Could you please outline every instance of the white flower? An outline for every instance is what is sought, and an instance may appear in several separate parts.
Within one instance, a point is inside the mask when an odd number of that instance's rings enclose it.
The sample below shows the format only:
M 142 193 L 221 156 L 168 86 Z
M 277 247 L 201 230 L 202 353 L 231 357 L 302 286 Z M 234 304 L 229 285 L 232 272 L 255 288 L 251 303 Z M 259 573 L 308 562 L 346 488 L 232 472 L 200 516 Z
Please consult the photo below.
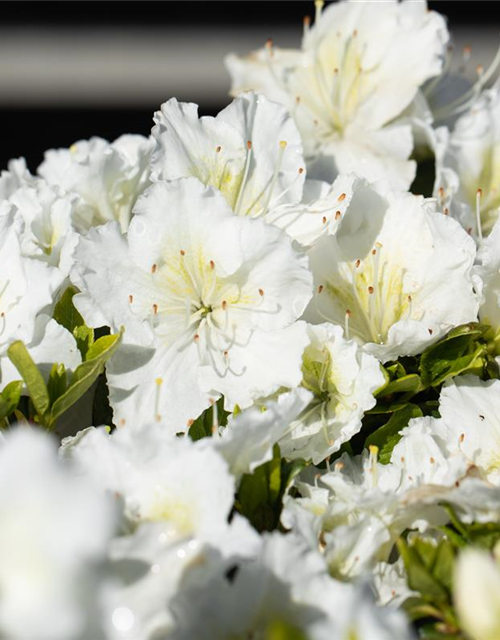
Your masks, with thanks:
M 32 176 L 27 168 L 24 157 L 8 161 L 8 171 L 3 170 L 0 174 L 0 200 L 8 200 L 21 186 L 31 185 L 36 182 L 36 178 Z
M 442 421 L 445 426 L 446 445 L 450 453 L 461 454 L 469 465 L 474 465 L 484 478 L 495 485 L 500 487 L 500 380 L 481 381 L 477 376 L 468 375 L 458 377 L 452 382 L 443 386 L 440 397 L 440 412 Z
M 454 581 L 454 599 L 461 626 L 472 640 L 496 640 L 500 635 L 500 567 L 498 561 L 485 551 L 473 548 L 466 548 L 459 556 L 456 566 Z M 498 557 L 498 548 L 494 549 Z
M 457 222 L 435 211 L 431 203 L 410 194 L 387 194 L 383 197 L 373 189 L 371 201 L 365 196 L 366 207 L 350 207 L 336 235 L 321 237 L 309 252 L 316 288 L 316 294 L 306 313 L 306 319 L 315 323 L 327 321 L 346 326 L 346 332 L 364 346 L 364 350 L 378 357 L 384 362 L 402 355 L 418 354 L 429 344 L 442 336 L 453 327 L 477 319 L 478 299 L 473 289 L 472 268 L 475 255 L 475 244 Z
M 180 581 L 185 572 L 207 563 L 210 555 L 217 551 L 219 567 L 228 569 L 235 558 L 254 555 L 259 546 L 258 536 L 244 519 L 236 516 L 228 523 L 234 500 L 235 482 L 224 459 L 210 446 L 172 435 L 159 423 L 146 424 L 130 424 L 109 435 L 107 428 L 89 429 L 62 442 L 61 455 L 72 459 L 82 473 L 115 497 L 122 508 L 124 535 L 113 539 L 110 555 L 122 583 L 113 594 L 114 610 L 127 610 L 130 625 L 121 625 L 119 620 L 112 623 L 113 637 L 125 638 L 154 637 L 172 623 L 168 608 L 169 602 L 179 588 Z
M 355 171 L 371 180 L 386 178 L 397 188 L 408 188 L 415 175 L 415 164 L 408 161 L 413 145 L 410 125 L 393 123 L 413 100 L 419 88 L 425 81 L 441 72 L 448 36 L 444 19 L 434 12 L 428 12 L 426 2 L 386 2 L 381 5 L 373 5 L 368 2 L 340 2 L 331 4 L 317 19 L 314 26 L 306 30 L 301 50 L 279 50 L 269 46 L 243 59 L 230 55 L 226 62 L 232 77 L 233 93 L 249 89 L 261 90 L 270 98 L 282 102 L 291 112 L 302 135 L 307 157 L 317 165 L 312 168 L 323 179 L 331 179 L 335 173 Z
M 312 286 L 306 258 L 297 254 L 286 234 L 262 221 L 234 216 L 222 196 L 212 188 L 205 187 L 195 178 L 155 184 L 139 200 L 126 240 L 114 224 L 95 230 L 80 240 L 76 254 L 78 261 L 75 281 L 84 295 L 75 297 L 75 303 L 90 326 L 109 325 L 114 332 L 124 325 L 127 343 L 121 347 L 108 365 L 108 381 L 116 421 L 161 417 L 173 432 L 183 431 L 219 393 L 225 395 L 227 408 L 250 406 L 254 399 L 272 394 L 281 387 L 293 388 L 300 383 L 300 360 L 308 340 L 305 323 L 295 323 L 310 299 Z
M 285 457 L 310 459 L 317 464 L 333 453 L 339 450 L 342 444 L 348 440 L 361 429 L 361 421 L 365 412 L 373 407 L 376 401 L 372 393 L 383 385 L 384 379 L 378 360 L 371 356 L 362 352 L 353 340 L 344 340 L 342 327 L 325 323 L 320 325 L 308 325 L 308 332 L 311 342 L 304 352 L 302 369 L 303 375 L 302 385 L 313 394 L 312 400 L 300 415 L 291 423 L 287 434 L 279 441 L 281 452 Z
M 112 143 L 96 137 L 79 141 L 68 149 L 50 150 L 45 153 L 45 159 L 38 169 L 39 174 L 50 184 L 59 187 L 68 193 L 77 193 L 81 198 L 74 214 L 74 222 L 78 230 L 83 232 L 94 226 L 113 220 L 118 221 L 123 232 L 127 229 L 132 215 L 132 209 L 138 197 L 149 184 L 149 162 L 152 149 L 152 141 L 139 135 L 124 135 Z
M 254 93 L 248 93 L 239 97 L 215 117 L 198 117 L 198 106 L 191 103 L 180 103 L 174 98 L 163 104 L 154 117 L 156 125 L 151 132 L 157 143 L 152 162 L 152 179 L 157 180 L 170 180 L 187 177 L 196 177 L 204 184 L 219 189 L 235 214 L 253 217 L 263 216 L 279 204 L 300 202 L 305 178 L 304 165 L 300 136 L 291 117 L 282 106 Z
M 442 189 L 442 196 L 446 201 L 452 215 L 470 224 L 470 231 L 480 236 L 489 234 L 497 219 L 500 201 L 500 90 L 496 88 L 483 92 L 473 104 L 468 112 L 457 121 L 450 137 L 448 146 L 443 161 L 443 168 L 436 178 Z M 477 229 L 479 219 L 481 229 Z
M 252 406 L 233 418 L 230 416 L 227 426 L 215 432 L 212 439 L 206 439 L 205 443 L 216 448 L 228 463 L 231 471 L 237 478 L 246 473 L 252 473 L 259 466 L 272 459 L 273 447 L 277 442 L 281 445 L 281 439 L 290 426 L 310 402 L 312 397 L 308 390 L 298 388 L 286 393 L 279 394 L 276 400 L 267 401 L 261 406 Z
M 15 208 L 7 202 L 0 204 L 0 355 L 1 381 L 2 387 L 13 379 L 20 379 L 20 375 L 7 358 L 7 350 L 11 343 L 17 340 L 22 340 L 30 351 L 37 364 L 50 365 L 54 362 L 62 362 L 71 369 L 80 363 L 80 355 L 77 349 L 75 340 L 71 334 L 47 315 L 54 303 L 54 296 L 60 285 L 62 279 L 59 270 L 35 259 L 23 257 L 21 251 L 23 221 L 15 216 Z M 46 370 L 51 366 L 41 366 Z
M 39 260 L 59 269 L 63 278 L 67 278 L 72 265 L 72 254 L 78 241 L 78 236 L 74 228 L 73 217 L 77 202 L 77 195 L 63 195 L 55 188 L 48 185 L 42 180 L 38 180 L 33 184 L 19 188 L 9 199 L 17 209 L 16 214 L 24 220 L 24 228 L 21 238 L 21 248 L 23 255 Z
M 481 297 L 481 304 L 479 310 L 479 319 L 484 323 L 492 325 L 497 332 L 500 328 L 500 222 L 496 222 L 491 232 L 482 242 L 478 250 L 474 270 L 474 274 L 479 277 L 477 288 Z
M 408 588 L 408 579 L 401 555 L 396 562 L 390 563 L 382 562 L 377 564 L 373 570 L 374 586 L 376 591 L 378 604 L 385 607 L 398 608 L 409 598 L 417 594 Z
M 64 466 L 58 463 L 55 444 L 44 434 L 23 428 L 19 429 L 5 438 L 0 447 L 0 631 L 4 637 L 15 639 L 59 640 L 101 638 L 101 590 L 103 586 L 105 553 L 114 525 L 113 505 L 90 483 L 77 478 Z

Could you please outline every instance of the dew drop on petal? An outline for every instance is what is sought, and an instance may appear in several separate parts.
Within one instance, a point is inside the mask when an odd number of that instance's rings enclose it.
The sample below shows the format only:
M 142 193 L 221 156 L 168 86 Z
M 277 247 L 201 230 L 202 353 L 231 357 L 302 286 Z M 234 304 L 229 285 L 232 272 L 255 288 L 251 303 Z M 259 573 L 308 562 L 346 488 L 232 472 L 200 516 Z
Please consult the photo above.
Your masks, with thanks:
M 118 607 L 113 611 L 112 616 L 112 624 L 117 630 L 122 632 L 126 632 L 130 630 L 134 624 L 135 618 L 133 612 L 129 608 L 125 607 Z

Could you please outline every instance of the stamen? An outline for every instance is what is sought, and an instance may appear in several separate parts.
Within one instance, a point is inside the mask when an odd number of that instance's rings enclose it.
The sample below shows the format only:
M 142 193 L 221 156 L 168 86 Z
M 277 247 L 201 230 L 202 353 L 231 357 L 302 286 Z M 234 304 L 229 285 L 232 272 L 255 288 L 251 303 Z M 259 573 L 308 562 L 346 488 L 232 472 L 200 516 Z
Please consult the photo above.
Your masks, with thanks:
M 156 315 L 158 312 L 158 306 L 155 302 L 152 306 L 153 310 L 153 313 Z
M 259 287 L 258 292 L 260 296 L 264 296 L 264 290 L 260 288 Z
M 305 38 L 308 34 L 310 27 L 311 21 L 311 17 L 309 16 L 305 16 L 303 19 L 303 35 Z
M 227 301 L 225 300 L 223 300 L 221 304 L 222 309 L 225 311 L 227 308 Z
M 369 464 L 370 470 L 373 480 L 374 485 L 376 486 L 378 481 L 378 470 L 377 465 L 379 448 L 374 445 L 369 445 Z
M 134 299 L 132 294 L 131 293 L 128 297 L 129 303 L 131 304 L 133 303 L 133 299 Z
M 215 268 L 215 264 L 213 260 L 210 260 L 209 264 L 211 269 L 214 269 Z
M 242 200 L 248 178 L 251 163 L 252 147 L 252 143 L 249 139 L 247 142 L 247 151 L 245 160 L 245 164 L 242 182 L 241 182 L 235 207 L 235 213 L 239 214 Z M 272 52 L 272 40 L 271 42 L 271 54 Z
M 268 189 L 268 193 L 265 204 L 262 211 L 262 215 L 266 214 L 268 210 L 274 188 L 280 172 L 284 154 L 287 145 L 287 141 L 279 141 L 279 148 L 278 157 L 273 176 L 270 185 Z
M 315 0 L 315 24 L 320 20 L 322 11 L 324 4 L 324 0 Z
M 215 150 L 217 152 L 215 153 L 219 153 L 221 152 L 221 148 L 223 148 L 219 145 L 220 146 L 217 146 Z
M 350 339 L 349 326 L 349 320 L 351 316 L 351 312 L 348 308 L 345 313 L 345 336 L 348 341 Z
M 191 419 L 187 420 L 187 421 L 186 425 L 188 429 L 194 424 L 195 420 L 194 419 Z
M 219 426 L 218 419 L 218 409 L 217 402 L 213 399 L 210 400 L 210 401 L 212 408 L 212 432 L 213 434 L 217 431 Z
M 198 343 L 200 338 L 199 334 L 195 334 L 193 338 L 194 342 L 197 343 Z
M 185 251 L 181 249 L 180 252 L 180 254 L 183 258 L 185 255 Z
M 412 296 L 410 295 L 407 296 L 408 304 L 408 310 L 409 308 L 408 314 L 408 318 L 411 319 L 412 317 L 412 310 L 413 312 L 412 305 Z
M 153 274 L 155 273 L 157 269 L 157 265 L 155 264 L 153 264 L 151 268 L 151 273 Z
M 482 228 L 481 223 L 481 205 L 482 193 L 483 195 L 482 189 L 478 188 L 476 195 L 476 220 L 477 230 L 479 241 L 480 246 L 482 246 L 483 242 Z
M 337 198 L 338 202 L 342 202 L 346 198 L 346 194 L 344 193 L 343 193 Z
M 155 399 L 155 417 L 156 421 L 160 422 L 161 420 L 161 416 L 159 412 L 160 391 L 163 383 L 163 378 L 159 377 L 155 379 L 156 386 Z
M 328 221 L 326 216 L 325 215 L 322 219 L 322 223 L 325 224 L 327 224 Z
M 324 286 L 323 285 L 319 285 L 318 288 L 318 294 L 321 294 L 324 289 Z
M 336 211 L 335 216 L 335 220 L 341 219 L 340 218 L 342 215 L 341 211 Z

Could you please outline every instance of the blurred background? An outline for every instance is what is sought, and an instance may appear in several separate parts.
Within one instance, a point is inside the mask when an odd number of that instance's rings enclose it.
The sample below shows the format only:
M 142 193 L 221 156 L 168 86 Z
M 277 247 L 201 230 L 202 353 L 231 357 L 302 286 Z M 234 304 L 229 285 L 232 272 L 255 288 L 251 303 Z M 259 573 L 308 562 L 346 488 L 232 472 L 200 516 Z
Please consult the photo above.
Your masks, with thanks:
M 173 96 L 200 104 L 200 113 L 214 115 L 228 103 L 229 79 L 222 61 L 228 52 L 244 54 L 263 45 L 269 37 L 281 47 L 300 47 L 303 16 L 315 14 L 313 1 L 232 1 L 223 2 L 3 2 L 0 26 L 0 169 L 5 168 L 9 158 L 25 156 L 31 171 L 35 170 L 48 147 L 67 147 L 77 140 L 98 135 L 111 141 L 123 133 L 149 133 L 152 125 L 152 115 L 162 102 Z M 430 7 L 447 16 L 459 57 L 464 46 L 472 46 L 471 70 L 482 63 L 486 68 L 493 58 L 500 41 L 500 30 L 493 16 L 494 2 L 450 1 L 429 2 Z

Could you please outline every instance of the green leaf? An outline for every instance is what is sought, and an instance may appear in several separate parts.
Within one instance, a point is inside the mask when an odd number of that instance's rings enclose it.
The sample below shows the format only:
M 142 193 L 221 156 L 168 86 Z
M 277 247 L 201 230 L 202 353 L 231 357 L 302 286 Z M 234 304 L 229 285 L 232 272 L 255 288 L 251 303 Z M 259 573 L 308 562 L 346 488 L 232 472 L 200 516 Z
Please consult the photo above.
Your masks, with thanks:
M 489 550 L 493 549 L 498 541 L 500 540 L 500 523 L 475 523 L 471 525 L 463 525 L 466 527 L 470 541 L 475 545 Z
M 462 333 L 447 337 L 443 340 L 427 348 L 423 353 L 420 360 L 420 370 L 423 386 L 437 386 L 441 384 L 447 379 L 468 371 L 472 373 L 481 374 L 486 366 L 486 345 L 474 341 L 481 334 L 476 331 L 469 331 L 463 334 L 463 328 L 459 327 Z
M 67 379 L 66 370 L 64 364 L 54 363 L 51 370 L 47 385 L 51 406 L 55 401 L 55 400 L 65 392 L 67 385 Z
M 425 566 L 430 570 L 432 570 L 435 560 L 437 552 L 437 548 L 434 544 L 427 542 L 420 538 L 416 538 L 412 543 L 412 548 L 419 556 Z
M 241 481 L 236 500 L 236 504 L 240 512 L 249 519 L 252 524 L 258 531 L 275 529 L 278 523 L 279 515 L 276 507 L 280 502 L 282 486 L 280 449 L 276 444 L 273 450 L 273 459 L 255 469 L 253 474 L 245 474 Z
M 54 311 L 53 318 L 70 332 L 79 327 L 85 325 L 85 323 L 82 317 L 73 304 L 73 297 L 78 292 L 76 288 L 72 286 L 69 286 L 62 295 L 55 307 Z
M 52 427 L 56 420 L 76 402 L 92 385 L 95 381 L 103 372 L 106 361 L 111 357 L 118 347 L 122 334 L 122 330 L 121 333 L 103 337 L 97 340 L 88 351 L 86 359 L 74 372 L 69 386 L 63 395 L 60 396 L 54 403 L 51 409 L 50 418 L 50 423 Z
M 8 356 L 21 375 L 28 390 L 32 402 L 40 419 L 47 411 L 50 405 L 50 400 L 48 391 L 45 382 L 41 373 L 35 364 L 24 344 L 20 341 L 15 341 L 9 348 L 7 352 Z
M 451 592 L 453 585 L 453 575 L 455 560 L 455 555 L 450 541 L 443 539 L 439 544 L 436 550 L 433 570 L 432 573 L 435 578 L 450 592 Z
M 415 549 L 407 545 L 401 537 L 397 542 L 398 549 L 403 559 L 410 589 L 419 592 L 424 600 L 433 604 L 447 602 L 449 598 L 447 590 L 435 578 L 426 566 Z
M 214 423 L 214 405 L 205 410 L 192 424 L 189 428 L 189 436 L 195 441 L 207 437 L 211 437 L 212 435 Z M 222 397 L 216 401 L 217 421 L 218 426 L 226 426 L 228 417 L 231 413 L 224 409 L 224 398 Z
M 407 426 L 410 419 L 423 416 L 422 411 L 417 405 L 409 403 L 405 405 L 400 409 L 392 414 L 388 422 L 371 434 L 365 441 L 365 447 L 372 445 L 378 446 L 379 452 L 379 461 L 383 464 L 387 464 L 390 460 L 391 455 L 394 448 L 399 441 L 401 437 L 399 433 L 403 428 Z
M 17 409 L 21 395 L 22 389 L 24 385 L 22 381 L 13 381 L 4 388 L 0 394 L 0 420 L 3 420 L 15 410 Z
M 384 396 L 396 393 L 409 393 L 415 394 L 423 389 L 420 378 L 417 374 L 409 374 L 394 380 L 387 385 L 379 394 L 379 396 Z
M 84 358 L 88 350 L 94 341 L 94 330 L 86 326 L 82 317 L 73 304 L 73 297 L 78 291 L 75 287 L 71 286 L 65 290 L 55 307 L 53 316 L 55 320 L 73 334 L 77 343 L 78 349 Z

